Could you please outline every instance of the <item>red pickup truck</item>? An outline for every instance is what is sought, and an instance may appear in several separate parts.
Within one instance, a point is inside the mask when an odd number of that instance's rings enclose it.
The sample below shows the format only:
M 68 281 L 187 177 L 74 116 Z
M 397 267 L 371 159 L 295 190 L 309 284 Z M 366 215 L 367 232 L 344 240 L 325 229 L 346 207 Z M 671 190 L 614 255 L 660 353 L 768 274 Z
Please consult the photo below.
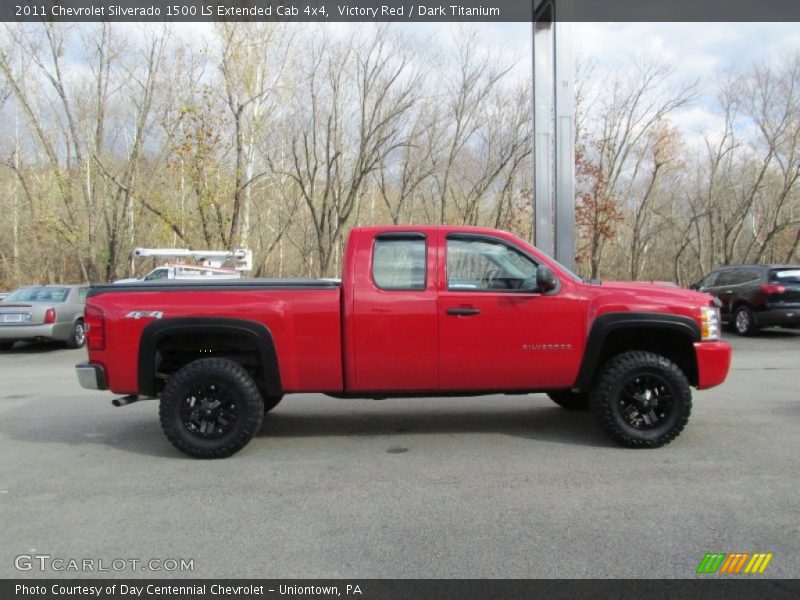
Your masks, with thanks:
M 628 447 L 656 447 L 671 442 L 687 424 L 691 408 L 691 385 L 701 390 L 723 383 L 729 368 L 732 348 L 720 339 L 720 315 L 712 296 L 664 285 L 585 281 L 521 239 L 504 232 L 482 228 L 413 226 L 353 228 L 347 243 L 342 281 L 304 279 L 147 282 L 92 286 L 85 309 L 89 361 L 75 367 L 82 386 L 126 395 L 114 402 L 118 406 L 143 398 L 160 398 L 160 421 L 165 434 L 178 450 L 195 457 L 227 457 L 244 447 L 258 431 L 264 415 L 288 393 L 319 392 L 336 397 L 384 398 L 389 397 L 545 392 L 558 404 L 570 410 L 591 408 L 601 428 L 614 440 Z

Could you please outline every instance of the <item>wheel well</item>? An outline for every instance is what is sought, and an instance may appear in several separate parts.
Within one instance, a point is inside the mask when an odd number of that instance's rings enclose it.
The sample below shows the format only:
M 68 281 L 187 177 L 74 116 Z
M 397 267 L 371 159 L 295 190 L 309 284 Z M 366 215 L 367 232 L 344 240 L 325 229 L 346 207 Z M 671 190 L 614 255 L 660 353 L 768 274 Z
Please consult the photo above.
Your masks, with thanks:
M 214 357 L 230 360 L 240 365 L 249 373 L 264 396 L 276 396 L 281 394 L 281 385 L 275 351 L 271 336 L 264 326 L 253 323 L 200 323 L 201 319 L 188 319 L 171 322 L 155 322 L 144 329 L 139 352 L 139 393 L 146 395 L 159 395 L 170 375 L 197 359 Z
M 169 376 L 184 366 L 201 358 L 224 358 L 235 362 L 244 368 L 257 381 L 263 381 L 264 376 L 257 344 L 251 337 L 234 332 L 192 333 L 165 335 L 156 345 L 154 358 L 156 379 L 162 383 L 156 386 L 160 389 Z
M 691 336 L 675 329 L 652 327 L 631 327 L 611 331 L 606 337 L 602 345 L 597 363 L 596 372 L 613 357 L 621 353 L 634 350 L 651 352 L 664 356 L 676 364 L 685 374 L 691 385 L 698 385 L 698 374 L 696 356 Z

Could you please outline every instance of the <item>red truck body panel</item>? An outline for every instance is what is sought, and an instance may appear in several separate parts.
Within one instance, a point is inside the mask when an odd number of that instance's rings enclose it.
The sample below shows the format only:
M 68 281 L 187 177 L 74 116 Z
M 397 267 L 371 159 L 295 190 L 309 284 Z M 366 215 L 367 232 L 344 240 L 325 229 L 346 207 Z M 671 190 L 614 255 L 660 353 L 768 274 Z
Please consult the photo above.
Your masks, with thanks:
M 133 311 L 161 311 L 165 317 L 218 317 L 222 315 L 249 320 L 265 325 L 271 331 L 279 361 L 281 382 L 285 392 L 308 392 L 342 390 L 342 374 L 339 288 L 304 290 L 215 290 L 211 293 L 200 291 L 143 291 L 101 294 L 90 299 L 90 303 L 101 307 L 105 316 L 106 338 L 105 350 L 100 351 L 90 350 L 90 360 L 105 367 L 110 390 L 126 395 L 137 393 L 138 351 L 142 331 L 153 319 L 148 317 L 130 318 L 126 316 Z
M 180 317 L 226 317 L 252 321 L 266 326 L 274 342 L 283 392 L 319 392 L 357 394 L 547 390 L 570 388 L 578 378 L 592 325 L 603 315 L 634 312 L 678 315 L 699 323 L 701 307 L 712 305 L 709 295 L 661 285 L 605 282 L 601 285 L 582 282 L 536 248 L 511 234 L 489 229 L 457 227 L 408 227 L 357 228 L 351 232 L 345 253 L 342 284 L 305 289 L 242 287 L 209 284 L 196 291 L 179 287 L 151 291 L 144 288 L 99 289 L 91 294 L 87 304 L 104 311 L 106 338 L 104 350 L 89 350 L 90 361 L 105 368 L 110 390 L 124 394 L 137 394 L 138 350 L 144 327 L 155 319 L 147 311 L 158 311 L 164 319 Z M 551 268 L 560 283 L 553 292 L 453 289 L 447 288 L 448 234 L 500 241 Z M 412 234 L 425 240 L 425 280 L 420 289 L 386 290 L 377 286 L 372 266 L 376 238 L 386 234 Z M 723 342 L 696 342 L 699 388 L 722 383 L 730 365 L 730 347 Z

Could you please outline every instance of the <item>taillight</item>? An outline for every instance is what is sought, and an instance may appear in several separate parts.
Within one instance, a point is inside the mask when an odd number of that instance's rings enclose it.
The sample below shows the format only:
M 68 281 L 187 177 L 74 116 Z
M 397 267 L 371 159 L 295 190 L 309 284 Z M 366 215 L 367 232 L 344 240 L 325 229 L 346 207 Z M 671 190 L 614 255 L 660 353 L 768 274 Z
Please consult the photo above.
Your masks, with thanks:
M 770 284 L 761 284 L 761 290 L 766 294 L 781 294 L 786 291 L 786 287 L 782 285 Z
M 84 312 L 84 317 L 87 345 L 89 350 L 104 350 L 105 344 L 105 338 L 104 315 L 103 311 L 99 308 L 93 306 L 87 305 Z
M 56 322 L 56 312 L 54 308 L 47 308 L 44 318 L 44 324 L 52 324 Z

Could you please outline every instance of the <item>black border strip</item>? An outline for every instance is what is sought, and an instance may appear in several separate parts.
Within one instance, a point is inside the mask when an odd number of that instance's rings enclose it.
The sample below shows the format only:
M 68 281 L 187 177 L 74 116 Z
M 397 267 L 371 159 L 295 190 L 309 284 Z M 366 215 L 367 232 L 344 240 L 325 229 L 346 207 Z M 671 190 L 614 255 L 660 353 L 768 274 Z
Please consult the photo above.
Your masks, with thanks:
M 44 20 L 66 22 L 232 22 L 240 21 L 313 22 L 531 22 L 535 16 L 545 21 L 618 22 L 777 22 L 800 21 L 800 2 L 795 0 L 467 0 L 440 2 L 408 0 L 182 0 L 11 0 L 0 3 L 0 21 L 40 22 Z
M 229 598 L 313 598 L 317 600 L 340 600 L 346 598 L 361 600 L 488 600 L 525 598 L 615 600 L 633 599 L 664 600 L 721 600 L 750 599 L 793 600 L 800 595 L 800 579 L 765 579 L 757 575 L 711 576 L 694 579 L 623 579 L 548 579 L 449 579 L 374 579 L 358 578 L 331 580 L 309 579 L 217 579 L 50 579 L 0 580 L 0 594 L 4 599 L 53 600 L 82 600 L 99 597 L 77 594 L 53 594 L 52 588 L 100 587 L 102 599 L 130 598 L 168 600 L 217 600 Z M 308 587 L 320 589 L 334 587 L 340 593 L 280 594 L 281 586 Z M 147 586 L 184 586 L 186 593 L 147 593 Z M 111 590 L 120 590 L 123 585 L 141 587 L 145 590 L 140 596 L 122 595 Z M 46 593 L 15 593 L 15 585 L 40 586 Z M 212 586 L 239 587 L 239 593 L 212 593 Z M 360 593 L 351 592 L 357 585 Z

